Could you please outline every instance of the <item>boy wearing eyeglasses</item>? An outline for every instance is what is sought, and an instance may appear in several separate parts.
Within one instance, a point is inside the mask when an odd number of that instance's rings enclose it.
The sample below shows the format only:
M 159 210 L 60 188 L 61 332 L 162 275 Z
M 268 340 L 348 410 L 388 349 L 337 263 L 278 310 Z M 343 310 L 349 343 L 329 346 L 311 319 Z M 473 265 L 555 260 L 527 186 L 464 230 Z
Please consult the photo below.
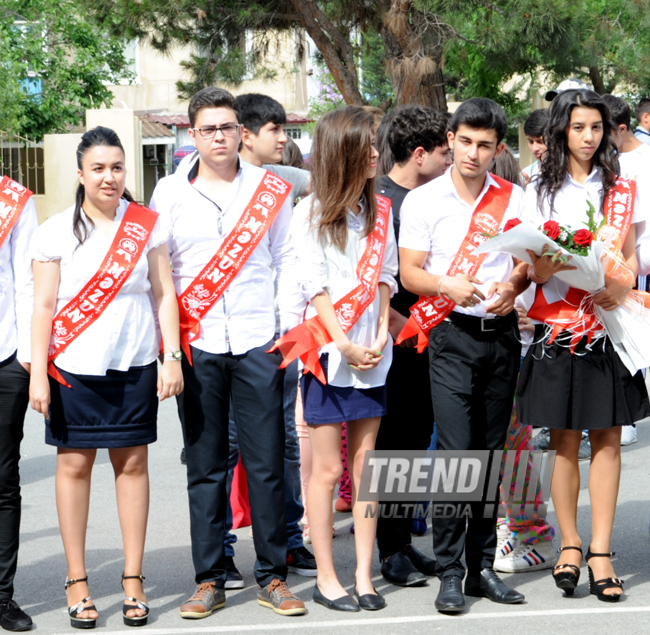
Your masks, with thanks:
M 200 156 L 191 168 L 160 180 L 150 203 L 170 229 L 169 245 L 180 314 L 185 391 L 177 398 L 186 451 L 193 560 L 197 587 L 192 595 L 181 607 L 182 618 L 203 618 L 225 605 L 225 537 L 229 404 L 233 407 L 243 463 L 246 468 L 256 553 L 255 575 L 258 585 L 258 602 L 282 615 L 304 614 L 304 603 L 292 594 L 286 584 L 287 534 L 285 516 L 283 386 L 284 371 L 280 370 L 280 353 L 266 353 L 272 347 L 275 330 L 273 267 L 278 279 L 281 323 L 285 312 L 282 304 L 283 290 L 293 258 L 288 239 L 291 214 L 290 185 L 268 171 L 238 159 L 241 131 L 236 100 L 228 91 L 210 87 L 196 93 L 189 104 L 190 134 Z

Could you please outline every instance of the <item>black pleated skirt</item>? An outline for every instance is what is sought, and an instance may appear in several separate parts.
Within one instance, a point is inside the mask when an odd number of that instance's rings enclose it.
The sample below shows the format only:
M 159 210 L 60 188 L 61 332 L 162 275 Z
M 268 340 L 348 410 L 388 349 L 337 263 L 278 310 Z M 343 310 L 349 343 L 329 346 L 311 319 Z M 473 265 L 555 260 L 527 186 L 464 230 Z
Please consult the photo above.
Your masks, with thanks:
M 535 336 L 536 343 L 531 346 L 522 365 L 517 392 L 517 413 L 522 422 L 531 426 L 563 430 L 598 430 L 616 426 L 629 425 L 650 415 L 650 404 L 644 378 L 640 371 L 633 376 L 622 362 L 608 336 L 593 342 L 588 350 L 586 337 L 578 343 L 574 353 L 566 346 L 555 343 L 548 345 L 541 340 L 545 328 L 537 326 Z M 559 341 L 566 336 L 564 332 L 558 336 Z
M 45 440 L 47 444 L 63 448 L 86 449 L 133 447 L 155 442 L 157 438 L 157 370 L 156 361 L 141 367 L 132 367 L 127 371 L 108 370 L 106 376 L 77 375 L 58 369 L 71 388 L 64 386 L 50 377 L 51 400 L 50 417 L 46 422 Z

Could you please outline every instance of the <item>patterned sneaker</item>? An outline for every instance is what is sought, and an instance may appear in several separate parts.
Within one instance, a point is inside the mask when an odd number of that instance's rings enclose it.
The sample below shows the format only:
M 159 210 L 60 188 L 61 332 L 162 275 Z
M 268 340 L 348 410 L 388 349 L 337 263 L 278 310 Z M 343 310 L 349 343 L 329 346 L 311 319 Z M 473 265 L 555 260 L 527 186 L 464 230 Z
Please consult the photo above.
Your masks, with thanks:
M 236 589 L 245 588 L 245 583 L 243 577 L 235 565 L 233 557 L 225 556 L 225 564 L 226 576 L 225 589 Z
M 533 449 L 539 451 L 539 450 L 546 451 L 549 449 L 550 441 L 550 428 L 542 428 L 538 434 L 532 439 Z
M 198 585 L 193 595 L 181 606 L 180 611 L 181 617 L 188 619 L 198 619 L 208 617 L 214 611 L 223 607 L 226 601 L 224 589 L 216 587 L 216 582 L 205 582 Z
M 518 546 L 519 542 L 515 535 L 509 530 L 505 524 L 500 524 L 497 530 L 497 545 L 495 559 L 495 569 L 499 570 L 496 566 L 497 561 L 509 556 Z
M 292 594 L 285 581 L 275 577 L 268 586 L 258 588 L 258 603 L 262 606 L 270 608 L 275 612 L 281 615 L 302 615 L 306 613 L 304 602 Z
M 287 562 L 288 570 L 299 575 L 309 577 L 313 577 L 317 576 L 317 568 L 316 561 L 312 553 L 303 546 L 294 549 L 288 550 L 286 562 Z
M 621 446 L 625 446 L 633 444 L 638 441 L 636 424 L 634 424 L 627 426 L 622 426 L 621 441 Z
M 520 543 L 515 550 L 508 557 L 499 559 L 497 568 L 497 561 L 495 560 L 494 568 L 501 572 L 513 573 L 540 570 L 552 568 L 558 559 L 551 540 L 546 542 L 529 545 Z

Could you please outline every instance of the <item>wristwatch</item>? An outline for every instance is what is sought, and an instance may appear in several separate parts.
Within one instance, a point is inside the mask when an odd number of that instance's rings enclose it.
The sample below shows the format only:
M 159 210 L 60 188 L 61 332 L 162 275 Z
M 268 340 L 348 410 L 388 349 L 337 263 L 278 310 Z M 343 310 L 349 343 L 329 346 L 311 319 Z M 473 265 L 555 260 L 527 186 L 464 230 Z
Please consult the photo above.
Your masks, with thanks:
M 163 361 L 181 361 L 182 357 L 182 352 L 170 347 L 169 352 L 164 354 Z

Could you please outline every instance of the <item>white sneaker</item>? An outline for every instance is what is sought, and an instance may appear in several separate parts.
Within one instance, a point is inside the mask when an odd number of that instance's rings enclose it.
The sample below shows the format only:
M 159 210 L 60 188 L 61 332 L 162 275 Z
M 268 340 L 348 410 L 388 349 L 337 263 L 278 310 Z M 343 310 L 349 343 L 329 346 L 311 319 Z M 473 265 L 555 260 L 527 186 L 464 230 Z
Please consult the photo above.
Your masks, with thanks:
M 500 572 L 512 573 L 539 570 L 552 568 L 557 560 L 557 553 L 553 546 L 552 541 L 546 541 L 546 542 L 530 545 L 519 543 L 517 547 L 511 554 L 506 557 L 495 560 L 494 569 Z
M 621 446 L 625 446 L 633 444 L 638 441 L 637 434 L 637 429 L 635 425 L 628 425 L 622 426 L 621 441 Z
M 509 530 L 505 524 L 498 525 L 497 534 L 497 544 L 495 562 L 508 556 L 517 548 L 519 542 L 515 535 Z M 494 568 L 496 569 L 496 563 Z

